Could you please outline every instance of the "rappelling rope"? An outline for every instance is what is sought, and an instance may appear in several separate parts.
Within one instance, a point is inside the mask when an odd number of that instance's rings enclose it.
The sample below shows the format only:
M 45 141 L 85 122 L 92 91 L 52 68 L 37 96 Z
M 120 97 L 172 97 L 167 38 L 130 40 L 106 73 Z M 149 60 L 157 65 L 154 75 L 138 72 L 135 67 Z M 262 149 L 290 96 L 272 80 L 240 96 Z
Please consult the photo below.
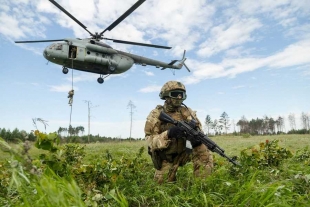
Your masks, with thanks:
M 72 67 L 72 89 L 70 90 L 73 90 L 73 52 L 71 51 L 72 66 L 71 69 Z M 70 115 L 69 128 L 71 126 L 71 122 L 72 112 L 72 108 L 73 102 L 72 102 L 71 106 Z M 73 96 L 72 99 L 73 100 Z

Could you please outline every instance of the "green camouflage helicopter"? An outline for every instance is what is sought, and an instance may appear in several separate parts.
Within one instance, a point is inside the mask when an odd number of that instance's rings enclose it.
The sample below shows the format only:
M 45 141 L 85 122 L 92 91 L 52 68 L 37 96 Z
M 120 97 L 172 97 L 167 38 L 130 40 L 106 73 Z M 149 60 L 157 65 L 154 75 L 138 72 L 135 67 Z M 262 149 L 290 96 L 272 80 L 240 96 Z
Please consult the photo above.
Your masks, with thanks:
M 87 30 L 87 27 L 78 20 L 55 1 L 53 0 L 48 0 L 52 3 L 89 33 L 91 37 L 85 39 L 75 38 L 71 38 L 48 40 L 24 41 L 15 41 L 15 43 L 27 43 L 50 42 L 58 42 L 47 46 L 43 53 L 44 57 L 49 61 L 63 66 L 62 72 L 66 75 L 69 71 L 68 68 L 70 68 L 82 71 L 100 74 L 100 77 L 97 79 L 98 83 L 102 84 L 105 78 L 112 74 L 118 74 L 123 73 L 130 69 L 135 64 L 139 64 L 143 66 L 150 65 L 158 68 L 162 67 L 162 71 L 167 68 L 174 69 L 181 69 L 184 65 L 188 71 L 190 71 L 185 64 L 185 51 L 181 60 L 173 60 L 169 63 L 165 63 L 157 60 L 148 58 L 114 49 L 110 46 L 100 41 L 101 39 L 110 40 L 114 42 L 119 43 L 166 49 L 171 49 L 171 47 L 149 44 L 112 39 L 103 37 L 104 32 L 110 31 L 128 16 L 146 0 L 139 0 L 122 15 L 104 30 L 100 33 L 96 33 L 94 34 Z

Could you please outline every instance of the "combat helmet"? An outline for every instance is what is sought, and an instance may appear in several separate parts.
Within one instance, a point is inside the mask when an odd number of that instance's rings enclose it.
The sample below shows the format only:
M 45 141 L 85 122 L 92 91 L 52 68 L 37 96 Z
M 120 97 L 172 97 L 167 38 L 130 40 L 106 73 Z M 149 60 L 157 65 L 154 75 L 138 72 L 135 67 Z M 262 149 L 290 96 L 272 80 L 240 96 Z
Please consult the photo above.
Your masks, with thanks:
M 175 98 L 181 95 L 181 99 L 184 100 L 186 99 L 186 89 L 184 85 L 180 82 L 176 81 L 169 81 L 165 83 L 161 89 L 160 94 L 159 92 L 159 96 L 163 101 L 167 97 Z

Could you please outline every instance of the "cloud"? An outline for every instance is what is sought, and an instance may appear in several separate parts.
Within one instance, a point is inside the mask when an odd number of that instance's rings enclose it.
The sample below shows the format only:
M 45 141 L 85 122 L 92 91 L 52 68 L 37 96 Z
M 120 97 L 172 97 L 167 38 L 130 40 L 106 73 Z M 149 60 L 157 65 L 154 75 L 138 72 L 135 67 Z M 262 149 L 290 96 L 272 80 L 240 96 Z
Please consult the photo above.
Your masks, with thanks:
M 245 19 L 238 19 L 232 18 L 230 22 L 225 23 L 212 28 L 211 31 L 211 37 L 204 42 L 198 47 L 200 48 L 197 52 L 198 55 L 202 57 L 209 57 L 218 53 L 222 51 L 244 43 L 249 41 L 253 41 L 255 39 L 251 35 L 255 30 L 259 29 L 262 25 L 258 19 L 251 18 Z
M 25 37 L 25 33 L 21 30 L 19 29 L 19 25 L 18 20 L 11 16 L 8 16 L 10 15 L 4 13 L 0 13 L 0 24 L 2 25 L 0 28 L 0 33 L 5 36 L 15 39 L 17 39 L 21 37 Z
M 276 19 L 280 20 L 291 17 L 292 16 L 301 15 L 305 15 L 309 14 L 310 10 L 309 6 L 308 5 L 309 2 L 306 0 L 278 0 L 272 1 L 266 0 L 254 1 L 240 0 L 238 5 L 239 11 L 245 14 L 251 15 L 256 14 L 266 14 Z
M 310 41 L 309 39 L 307 40 L 300 41 L 298 42 L 290 45 L 281 52 L 267 58 L 266 59 L 269 63 L 270 67 L 274 67 L 278 68 L 285 67 L 296 66 L 308 63 L 310 63 Z
M 256 70 L 265 67 L 272 69 L 285 68 L 296 66 L 306 65 L 310 63 L 310 40 L 303 40 L 287 46 L 286 48 L 272 55 L 264 57 L 260 57 L 236 58 L 225 59 L 219 63 L 213 63 L 201 62 L 197 60 L 189 60 L 189 65 L 194 69 L 192 75 L 182 78 L 185 84 L 195 84 L 203 80 L 208 79 L 224 77 L 230 77 L 232 78 L 239 74 L 248 72 Z
M 33 52 L 34 54 L 42 56 L 42 54 L 44 50 L 43 48 L 39 47 L 33 47 L 26 44 L 17 44 L 15 45 L 26 50 Z
M 148 86 L 139 90 L 139 92 L 146 93 L 155 92 L 159 92 L 162 86 L 155 85 L 151 85 L 149 86 Z
M 50 90 L 50 91 L 57 92 L 68 92 L 72 89 L 72 85 L 67 84 L 64 84 L 60 85 L 53 85 L 49 86 Z M 78 91 L 79 90 L 78 87 L 75 86 L 73 87 L 75 91 Z
M 148 76 L 154 76 L 154 73 L 149 71 L 142 71 Z
M 246 87 L 243 85 L 240 85 L 232 87 L 234 89 L 238 89 Z
M 34 86 L 39 86 L 41 84 L 34 82 L 30 83 Z

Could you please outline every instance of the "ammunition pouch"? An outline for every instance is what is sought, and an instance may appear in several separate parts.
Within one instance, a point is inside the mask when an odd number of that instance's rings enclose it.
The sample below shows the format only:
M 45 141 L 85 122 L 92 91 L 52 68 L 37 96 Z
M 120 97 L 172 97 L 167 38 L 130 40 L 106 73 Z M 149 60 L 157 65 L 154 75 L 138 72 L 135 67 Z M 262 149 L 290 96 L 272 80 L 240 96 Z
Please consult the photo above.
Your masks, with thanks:
M 156 150 L 152 151 L 150 147 L 148 147 L 148 153 L 151 157 L 153 164 L 155 168 L 155 169 L 160 170 L 162 168 L 162 164 L 163 160 L 165 160 L 171 163 L 173 163 L 175 158 L 178 154 L 177 153 L 166 155 L 164 151 L 160 150 Z
M 160 151 L 156 150 L 152 151 L 150 147 L 148 147 L 148 153 L 151 157 L 153 164 L 155 168 L 155 169 L 160 170 L 162 167 L 162 163 L 163 159 L 161 158 L 160 154 L 163 154 Z

